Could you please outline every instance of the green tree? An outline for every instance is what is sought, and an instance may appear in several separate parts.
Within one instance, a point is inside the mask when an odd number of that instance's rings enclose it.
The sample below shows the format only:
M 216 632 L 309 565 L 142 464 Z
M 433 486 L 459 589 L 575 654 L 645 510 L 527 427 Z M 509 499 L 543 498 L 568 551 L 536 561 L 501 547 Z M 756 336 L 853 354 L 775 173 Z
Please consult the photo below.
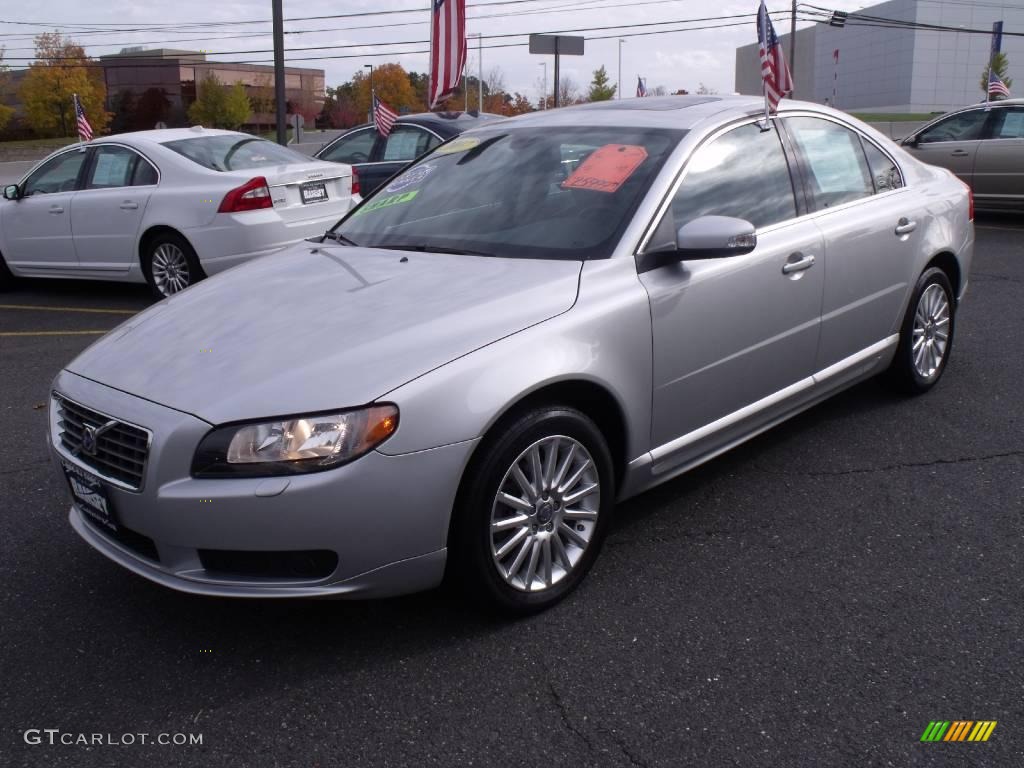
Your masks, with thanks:
M 1008 89 L 1012 86 L 1013 80 L 1007 76 L 1008 62 L 1005 52 L 1000 52 L 993 56 L 991 64 L 991 71 L 996 74 Z M 989 68 L 987 65 L 982 73 L 979 85 L 983 93 L 987 94 L 988 90 L 989 74 Z M 998 96 L 994 96 L 992 100 L 997 100 L 1006 97 Z
M 77 93 L 95 135 L 99 135 L 106 129 L 111 116 L 104 108 L 106 93 L 102 70 L 86 57 L 81 46 L 57 33 L 44 33 L 35 37 L 36 61 L 32 63 L 20 86 L 19 95 L 25 111 L 25 118 L 36 133 L 43 137 L 75 135 L 76 129 L 72 95 Z
M 227 92 L 225 103 L 225 110 L 223 126 L 217 126 L 237 130 L 248 121 L 252 113 L 251 105 L 244 86 L 240 83 L 235 83 Z
M 7 94 L 9 85 L 6 66 L 2 63 L 5 49 L 0 46 L 0 99 L 4 98 Z M 0 103 L 0 132 L 4 129 L 10 120 L 14 113 L 14 109 L 4 104 Z
M 221 83 L 213 73 L 208 73 L 197 86 L 197 97 L 188 110 L 189 119 L 194 123 L 210 127 L 236 130 L 248 120 L 252 111 L 249 99 L 242 84 L 237 83 L 229 88 Z
M 587 98 L 590 102 L 609 100 L 613 98 L 616 92 L 617 86 L 609 84 L 609 79 L 605 68 L 603 65 L 593 72 L 593 79 L 590 86 Z

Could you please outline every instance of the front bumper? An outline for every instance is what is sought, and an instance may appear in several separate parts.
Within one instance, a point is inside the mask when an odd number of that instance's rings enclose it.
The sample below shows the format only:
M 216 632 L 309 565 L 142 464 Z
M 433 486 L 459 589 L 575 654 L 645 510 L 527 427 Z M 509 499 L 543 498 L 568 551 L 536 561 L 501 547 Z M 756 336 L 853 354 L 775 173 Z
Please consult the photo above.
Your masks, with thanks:
M 448 523 L 458 485 L 475 440 L 395 457 L 373 452 L 347 465 L 321 473 L 283 478 L 195 479 L 188 473 L 194 448 L 212 426 L 193 416 L 129 395 L 65 371 L 56 380 L 53 389 L 85 407 L 150 429 L 152 441 L 139 492 L 104 484 L 119 525 L 131 535 L 114 537 L 73 504 L 68 519 L 83 539 L 115 562 L 155 582 L 186 592 L 233 597 L 345 596 L 380 597 L 428 589 L 440 583 L 444 571 Z M 278 555 L 311 551 L 335 553 L 336 563 L 329 572 L 310 577 L 230 570 L 222 558 L 211 568 L 208 552 Z M 97 474 L 60 446 L 56 411 L 51 413 L 50 444 L 59 472 L 61 460 L 71 461 Z

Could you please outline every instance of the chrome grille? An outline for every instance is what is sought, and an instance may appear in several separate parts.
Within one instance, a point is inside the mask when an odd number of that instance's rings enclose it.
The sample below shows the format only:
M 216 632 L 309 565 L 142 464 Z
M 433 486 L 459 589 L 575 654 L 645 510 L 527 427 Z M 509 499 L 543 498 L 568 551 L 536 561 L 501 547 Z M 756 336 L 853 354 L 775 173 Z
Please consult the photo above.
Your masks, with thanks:
M 54 395 L 56 401 L 58 421 L 58 437 L 63 448 L 82 464 L 92 469 L 101 476 L 133 490 L 141 489 L 148 454 L 150 434 L 142 428 L 127 424 L 85 407 L 58 395 Z M 83 437 L 88 427 L 97 431 L 94 451 L 90 452 L 83 447 Z

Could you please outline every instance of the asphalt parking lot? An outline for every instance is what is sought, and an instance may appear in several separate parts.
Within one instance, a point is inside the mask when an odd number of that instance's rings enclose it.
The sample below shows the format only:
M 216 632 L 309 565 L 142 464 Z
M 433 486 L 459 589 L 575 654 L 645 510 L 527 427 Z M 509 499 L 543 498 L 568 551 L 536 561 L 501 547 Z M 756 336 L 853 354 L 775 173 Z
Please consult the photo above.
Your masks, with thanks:
M 442 592 L 372 603 L 208 600 L 167 591 L 121 570 L 79 540 L 66 522 L 67 490 L 48 465 L 44 423 L 49 382 L 62 365 L 104 331 L 151 303 L 145 287 L 31 280 L 0 296 L 0 495 L 3 529 L 0 539 L 0 765 L 21 766 L 859 766 L 1011 766 L 1024 764 L 1024 496 L 1024 229 L 1020 217 L 979 216 L 974 269 L 945 380 L 924 398 L 904 399 L 869 381 L 659 489 L 622 505 L 602 556 L 579 592 L 548 613 L 515 623 L 481 616 Z M 201 734 L 202 745 L 114 744 L 26 744 L 28 729 L 56 729 L 72 735 Z M 932 720 L 996 720 L 998 725 L 986 743 L 920 743 L 921 734 Z

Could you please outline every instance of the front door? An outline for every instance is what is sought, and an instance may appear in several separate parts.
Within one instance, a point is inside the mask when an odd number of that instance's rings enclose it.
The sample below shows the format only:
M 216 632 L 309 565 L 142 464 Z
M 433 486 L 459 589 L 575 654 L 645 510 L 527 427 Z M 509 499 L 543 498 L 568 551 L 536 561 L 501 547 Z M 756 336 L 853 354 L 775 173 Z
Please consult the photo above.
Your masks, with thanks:
M 907 150 L 922 162 L 946 168 L 952 171 L 963 181 L 969 185 L 973 185 L 973 176 L 976 156 L 990 112 L 980 109 L 974 109 L 953 115 L 936 123 L 917 135 L 915 144 L 904 146 Z
M 86 156 L 86 151 L 74 148 L 65 151 L 47 161 L 29 175 L 21 186 L 20 200 L 6 202 L 0 209 L 5 260 L 18 271 L 43 272 L 77 269 L 78 262 L 72 237 L 71 220 L 72 203 Z
M 987 138 L 981 142 L 977 152 L 974 175 L 974 192 L 978 204 L 986 204 L 996 199 L 1000 202 L 1018 207 L 1024 202 L 1024 106 L 992 108 L 993 120 Z
M 666 213 L 672 223 L 661 222 L 660 231 L 672 231 L 703 214 L 729 216 L 747 220 L 757 227 L 757 249 L 746 255 L 675 263 L 644 272 L 639 276 L 650 297 L 653 329 L 654 371 L 652 446 L 663 446 L 674 441 L 698 443 L 700 434 L 726 417 L 737 417 L 741 409 L 754 405 L 753 411 L 769 408 L 773 396 L 785 400 L 788 387 L 808 387 L 817 349 L 823 284 L 822 238 L 814 222 L 796 219 L 798 210 L 790 169 L 776 128 L 763 132 L 756 123 L 747 123 L 718 136 L 697 150 L 686 165 L 685 176 Z

